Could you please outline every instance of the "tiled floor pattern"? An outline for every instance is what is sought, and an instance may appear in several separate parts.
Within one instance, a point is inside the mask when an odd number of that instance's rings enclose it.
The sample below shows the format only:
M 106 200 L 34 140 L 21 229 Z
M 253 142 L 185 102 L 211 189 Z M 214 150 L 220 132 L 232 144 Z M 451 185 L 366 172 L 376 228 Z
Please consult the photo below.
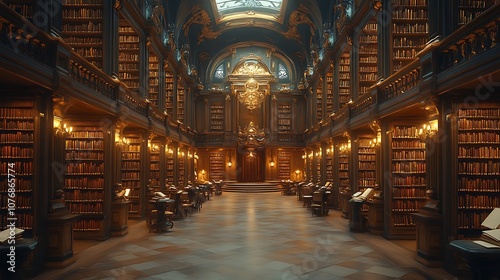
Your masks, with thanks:
M 43 279 L 200 279 L 206 280 L 219 279 L 235 280 L 278 279 L 294 280 L 305 279 L 368 279 L 372 280 L 395 279 L 455 279 L 442 269 L 427 269 L 412 259 L 415 253 L 380 237 L 365 233 L 351 233 L 348 229 L 348 221 L 340 217 L 339 212 L 332 209 L 327 217 L 315 217 L 293 196 L 283 196 L 278 193 L 252 194 L 225 193 L 215 197 L 203 205 L 201 212 L 197 212 L 182 220 L 177 220 L 173 229 L 166 233 L 149 233 L 143 221 L 132 223 L 128 235 L 109 239 L 87 249 L 83 249 L 81 243 L 77 242 L 75 253 L 76 263 L 65 269 L 47 271 L 36 278 Z

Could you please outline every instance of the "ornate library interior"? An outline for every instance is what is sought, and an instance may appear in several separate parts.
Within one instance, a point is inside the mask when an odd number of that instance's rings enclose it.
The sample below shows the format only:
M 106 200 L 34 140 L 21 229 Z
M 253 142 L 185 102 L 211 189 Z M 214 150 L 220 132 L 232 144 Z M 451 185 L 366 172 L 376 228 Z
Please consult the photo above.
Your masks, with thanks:
M 153 0 L 1 0 L 0 5 L 0 249 L 1 279 L 238 279 L 500 279 L 500 120 L 500 0 L 203 0 L 183 1 Z

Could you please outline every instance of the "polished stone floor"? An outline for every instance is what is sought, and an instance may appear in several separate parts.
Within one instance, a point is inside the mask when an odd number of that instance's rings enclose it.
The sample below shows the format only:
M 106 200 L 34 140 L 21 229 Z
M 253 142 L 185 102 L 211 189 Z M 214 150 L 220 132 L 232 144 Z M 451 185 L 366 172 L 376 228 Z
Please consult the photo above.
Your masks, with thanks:
M 165 233 L 149 233 L 144 221 L 131 222 L 128 236 L 114 237 L 100 243 L 85 241 L 74 242 L 76 263 L 64 269 L 47 270 L 35 279 L 162 279 L 201 279 L 206 280 L 219 279 L 238 280 L 273 279 L 403 279 L 458 279 L 441 269 L 429 269 L 414 260 L 415 250 L 402 243 L 395 242 L 367 233 L 350 233 L 348 227 L 348 220 L 342 218 L 337 210 L 331 210 L 328 216 L 320 217 L 314 216 L 293 196 L 283 196 L 278 193 L 226 193 L 213 197 L 203 205 L 201 212 L 196 212 L 184 219 L 175 221 L 174 228 Z

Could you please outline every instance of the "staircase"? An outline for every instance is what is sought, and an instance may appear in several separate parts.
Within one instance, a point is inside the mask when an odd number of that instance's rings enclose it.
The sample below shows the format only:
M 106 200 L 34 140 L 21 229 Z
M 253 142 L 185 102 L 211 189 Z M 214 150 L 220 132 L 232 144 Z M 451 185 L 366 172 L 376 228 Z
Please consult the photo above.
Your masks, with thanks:
M 280 191 L 278 182 L 226 182 L 222 189 L 224 193 L 225 192 L 230 192 L 251 193 L 255 193 L 274 192 L 278 192 Z

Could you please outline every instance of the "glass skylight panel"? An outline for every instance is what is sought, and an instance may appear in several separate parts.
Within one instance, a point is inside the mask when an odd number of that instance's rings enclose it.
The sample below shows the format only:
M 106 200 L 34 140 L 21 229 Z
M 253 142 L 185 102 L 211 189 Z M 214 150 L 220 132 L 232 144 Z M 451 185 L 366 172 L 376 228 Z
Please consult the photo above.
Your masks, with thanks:
M 255 8 L 272 10 L 269 12 L 276 11 L 280 11 L 282 3 L 282 0 L 215 0 L 218 11 L 222 14 L 231 12 L 233 10 L 238 9 L 242 9 L 246 8 L 250 10 Z

